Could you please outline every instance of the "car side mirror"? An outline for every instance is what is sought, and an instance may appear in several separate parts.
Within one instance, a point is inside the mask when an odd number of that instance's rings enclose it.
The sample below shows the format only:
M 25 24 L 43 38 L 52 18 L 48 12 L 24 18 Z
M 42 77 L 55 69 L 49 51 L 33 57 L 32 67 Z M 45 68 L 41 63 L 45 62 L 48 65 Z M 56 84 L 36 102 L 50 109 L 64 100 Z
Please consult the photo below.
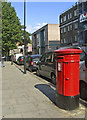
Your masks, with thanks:
M 40 63 L 41 63 L 41 59 L 40 61 L 37 62 Z
M 42 61 L 37 61 L 36 63 L 37 65 Z
M 38 62 L 37 60 L 36 65 L 38 65 L 39 61 Z
M 85 65 L 87 69 L 87 53 L 85 59 Z

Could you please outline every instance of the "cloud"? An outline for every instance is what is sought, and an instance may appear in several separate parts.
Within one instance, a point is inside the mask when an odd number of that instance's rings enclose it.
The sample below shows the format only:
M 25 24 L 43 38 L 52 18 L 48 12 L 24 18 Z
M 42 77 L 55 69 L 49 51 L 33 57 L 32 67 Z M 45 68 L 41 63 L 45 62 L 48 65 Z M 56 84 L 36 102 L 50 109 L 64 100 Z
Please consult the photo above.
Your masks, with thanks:
M 34 29 L 36 30 L 42 27 L 40 26 L 35 26 Z
M 42 23 L 43 26 L 47 24 L 48 23 Z
M 32 33 L 33 29 L 34 28 L 30 25 L 26 27 L 26 31 L 30 33 Z
M 30 25 L 28 27 L 27 25 L 26 31 L 30 33 L 32 33 L 37 30 L 41 28 L 42 27 L 48 23 L 44 22 L 42 23 L 37 23 L 35 27 L 34 25 L 34 27 Z
M 40 26 L 42 24 L 39 23 L 36 25 Z
M 45 25 L 48 24 L 44 22 L 42 23 L 38 23 L 34 28 L 34 30 L 38 30 L 39 29 Z

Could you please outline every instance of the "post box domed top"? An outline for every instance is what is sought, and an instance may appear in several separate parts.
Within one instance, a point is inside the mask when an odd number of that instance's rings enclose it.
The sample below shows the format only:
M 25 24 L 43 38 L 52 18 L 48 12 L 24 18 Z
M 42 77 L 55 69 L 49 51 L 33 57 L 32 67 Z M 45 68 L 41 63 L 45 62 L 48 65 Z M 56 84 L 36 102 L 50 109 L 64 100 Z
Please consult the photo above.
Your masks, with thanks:
M 59 50 L 55 50 L 54 53 L 63 54 L 78 54 L 82 53 L 82 50 L 78 49 L 57 49 Z

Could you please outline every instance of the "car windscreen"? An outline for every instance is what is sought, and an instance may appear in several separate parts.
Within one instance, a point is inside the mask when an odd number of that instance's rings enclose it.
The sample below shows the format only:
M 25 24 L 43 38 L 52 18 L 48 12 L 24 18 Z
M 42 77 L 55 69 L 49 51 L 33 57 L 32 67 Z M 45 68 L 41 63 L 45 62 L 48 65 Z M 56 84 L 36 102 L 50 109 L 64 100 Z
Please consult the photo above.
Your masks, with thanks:
M 38 60 L 42 57 L 40 56 L 31 56 L 32 60 L 36 61 L 40 61 Z

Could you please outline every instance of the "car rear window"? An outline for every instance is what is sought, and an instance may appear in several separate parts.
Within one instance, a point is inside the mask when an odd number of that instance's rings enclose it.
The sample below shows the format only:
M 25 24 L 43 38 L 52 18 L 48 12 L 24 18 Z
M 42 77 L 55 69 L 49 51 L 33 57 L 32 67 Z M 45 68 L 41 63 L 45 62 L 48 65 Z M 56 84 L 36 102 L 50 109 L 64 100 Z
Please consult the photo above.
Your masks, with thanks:
M 33 60 L 39 60 L 41 57 L 42 56 L 31 56 Z
M 23 59 L 24 59 L 24 57 L 20 57 Z
M 24 59 L 24 56 L 21 56 L 23 57 L 19 57 L 22 59 Z

